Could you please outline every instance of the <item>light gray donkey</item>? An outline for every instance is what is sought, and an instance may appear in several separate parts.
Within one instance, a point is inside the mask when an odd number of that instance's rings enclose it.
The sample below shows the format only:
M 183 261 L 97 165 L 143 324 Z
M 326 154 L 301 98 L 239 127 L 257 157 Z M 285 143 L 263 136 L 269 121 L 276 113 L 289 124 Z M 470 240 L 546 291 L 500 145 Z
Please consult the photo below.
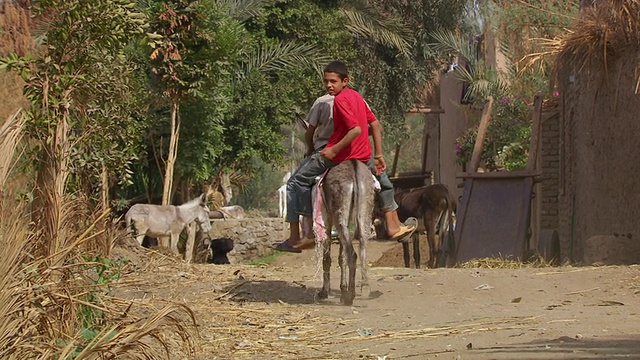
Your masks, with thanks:
M 137 204 L 133 205 L 125 215 L 126 226 L 134 230 L 136 239 L 141 245 L 145 235 L 151 237 L 163 239 L 161 245 L 166 247 L 170 247 L 173 252 L 178 253 L 177 244 L 181 233 L 190 222 L 196 221 L 206 236 L 208 236 L 211 229 L 211 224 L 209 218 L 209 209 L 206 204 L 206 195 L 202 194 L 196 198 L 179 206 L 167 205 Z M 170 240 L 169 244 L 166 243 L 166 236 L 170 236 Z
M 366 252 L 366 242 L 372 238 L 372 218 L 375 194 L 373 177 L 369 168 L 362 162 L 355 160 L 350 160 L 341 163 L 330 170 L 325 177 L 322 184 L 323 207 L 322 211 L 327 235 L 317 239 L 321 248 L 323 260 L 323 284 L 322 289 L 318 294 L 319 298 L 326 299 L 330 293 L 331 243 L 331 229 L 333 224 L 336 228 L 340 242 L 340 249 L 339 262 L 341 270 L 341 303 L 345 305 L 351 305 L 355 297 L 356 255 L 353 244 L 354 238 L 359 240 L 360 261 L 362 274 L 361 288 L 363 297 L 368 297 L 370 292 L 367 273 Z M 349 226 L 350 220 L 355 220 L 355 229 L 353 238 L 350 237 Z

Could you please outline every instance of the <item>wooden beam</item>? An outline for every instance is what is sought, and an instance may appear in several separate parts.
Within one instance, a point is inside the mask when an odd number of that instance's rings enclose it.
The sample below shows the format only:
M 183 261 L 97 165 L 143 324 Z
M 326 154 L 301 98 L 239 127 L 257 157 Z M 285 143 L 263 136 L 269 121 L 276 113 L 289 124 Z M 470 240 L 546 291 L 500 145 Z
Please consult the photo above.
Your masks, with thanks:
M 501 178 L 503 179 L 508 178 L 531 177 L 538 177 L 544 174 L 541 170 L 529 171 L 531 170 L 517 170 L 515 171 L 500 171 L 480 173 L 476 172 L 467 172 L 457 173 L 456 176 L 458 178 Z
M 541 125 L 542 101 L 542 96 L 539 92 L 534 98 L 534 102 L 532 114 L 532 123 L 530 145 L 526 169 L 530 171 L 536 169 L 536 167 L 538 156 L 540 135 Z
M 483 112 L 478 129 L 478 132 L 471 159 L 469 168 L 470 172 L 477 172 L 480 162 L 484 141 L 486 137 L 487 129 L 489 124 L 493 102 L 493 97 L 490 95 L 484 105 Z
M 431 114 L 441 114 L 445 112 L 443 108 L 439 107 L 415 107 L 407 110 L 406 113 L 412 113 Z

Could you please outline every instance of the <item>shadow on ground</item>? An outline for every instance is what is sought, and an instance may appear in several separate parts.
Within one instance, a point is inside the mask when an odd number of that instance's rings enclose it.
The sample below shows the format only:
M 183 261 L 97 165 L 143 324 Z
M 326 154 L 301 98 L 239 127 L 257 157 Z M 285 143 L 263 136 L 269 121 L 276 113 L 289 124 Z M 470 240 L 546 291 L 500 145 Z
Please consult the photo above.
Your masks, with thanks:
M 232 301 L 237 302 L 252 302 L 275 303 L 302 304 L 312 304 L 316 303 L 315 295 L 319 289 L 309 288 L 304 284 L 296 282 L 290 282 L 279 280 L 272 281 L 268 280 L 254 281 L 239 280 L 228 287 L 227 291 L 229 292 L 228 298 Z
M 486 354 L 490 353 L 498 355 L 507 356 L 511 354 L 516 358 L 521 359 L 540 359 L 540 355 L 550 358 L 601 359 L 640 359 L 640 334 L 635 336 L 622 338 L 593 338 L 587 339 L 583 338 L 579 339 L 566 336 L 554 339 L 546 340 L 540 340 L 528 343 L 505 346 L 478 348 L 473 347 L 470 354 L 476 351 Z M 531 354 L 530 358 L 527 354 Z
M 259 281 L 253 281 L 239 280 L 229 286 L 224 290 L 228 293 L 226 297 L 231 301 L 236 302 L 255 302 L 272 303 L 305 304 L 340 305 L 338 299 L 340 294 L 339 290 L 332 290 L 330 297 L 327 301 L 317 299 L 316 295 L 319 290 L 318 288 L 308 287 L 304 284 L 295 281 L 289 282 L 280 280 L 272 281 L 267 280 Z M 371 300 L 376 299 L 383 295 L 381 291 L 372 291 L 367 299 L 362 298 L 358 292 L 356 296 L 356 301 Z M 333 301 L 334 297 L 337 302 Z

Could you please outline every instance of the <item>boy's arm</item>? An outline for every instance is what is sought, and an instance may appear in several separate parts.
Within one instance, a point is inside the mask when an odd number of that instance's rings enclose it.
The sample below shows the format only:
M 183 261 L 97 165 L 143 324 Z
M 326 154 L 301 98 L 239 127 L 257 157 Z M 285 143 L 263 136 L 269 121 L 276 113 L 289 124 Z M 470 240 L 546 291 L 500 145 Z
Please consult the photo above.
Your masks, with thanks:
M 369 124 L 371 130 L 371 134 L 373 138 L 374 150 L 374 166 L 376 171 L 376 175 L 379 175 L 386 170 L 386 163 L 383 157 L 382 142 L 382 127 L 380 123 L 376 120 Z
M 331 160 L 345 147 L 351 143 L 357 136 L 361 134 L 362 130 L 359 126 L 355 126 L 349 130 L 341 140 L 333 146 L 329 147 L 325 147 L 320 153 L 323 157 L 325 157 L 330 160 Z
M 307 151 L 305 155 L 305 158 L 309 156 L 313 153 L 314 149 L 314 135 L 316 128 L 315 126 L 311 125 L 309 125 L 305 133 L 305 142 L 307 147 Z
M 365 101 L 366 108 L 365 110 L 369 129 L 369 133 L 373 138 L 374 150 L 373 148 L 374 160 L 374 167 L 376 171 L 376 175 L 380 175 L 382 173 L 386 170 L 386 163 L 383 157 L 382 142 L 382 127 L 381 123 L 377 120 L 375 116 L 372 112 L 367 102 Z

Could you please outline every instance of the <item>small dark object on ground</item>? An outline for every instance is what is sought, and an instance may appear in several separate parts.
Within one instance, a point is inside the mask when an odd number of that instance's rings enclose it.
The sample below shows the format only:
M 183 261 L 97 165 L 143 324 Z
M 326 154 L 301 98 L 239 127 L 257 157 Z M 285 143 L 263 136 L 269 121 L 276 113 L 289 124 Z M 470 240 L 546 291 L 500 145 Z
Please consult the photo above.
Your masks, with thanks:
M 211 239 L 211 256 L 208 260 L 208 263 L 217 264 L 228 264 L 230 263 L 227 255 L 232 249 L 233 251 L 234 243 L 231 238 L 224 237 L 222 238 Z

